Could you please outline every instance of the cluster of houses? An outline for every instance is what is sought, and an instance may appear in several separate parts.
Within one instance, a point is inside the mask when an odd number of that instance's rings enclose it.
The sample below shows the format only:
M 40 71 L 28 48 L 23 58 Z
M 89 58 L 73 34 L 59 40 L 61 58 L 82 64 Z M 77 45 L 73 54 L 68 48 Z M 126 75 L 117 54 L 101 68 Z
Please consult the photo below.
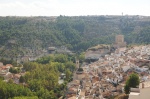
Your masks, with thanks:
M 23 76 L 24 74 L 25 73 L 14 74 L 10 72 L 9 71 L 10 68 L 13 68 L 13 65 L 9 64 L 4 65 L 1 61 L 0 64 L 0 76 L 4 78 L 4 81 L 8 82 L 10 79 L 13 80 L 14 83 L 19 84 L 19 80 L 22 74 Z
M 140 96 L 146 95 L 142 93 L 148 93 L 143 91 L 149 91 L 150 89 L 150 69 L 149 71 L 150 65 L 150 45 L 140 46 L 138 46 L 127 48 L 125 47 L 116 49 L 115 52 L 111 53 L 112 54 L 107 54 L 103 57 L 99 58 L 99 60 L 95 62 L 82 66 L 83 70 L 84 71 L 79 72 L 78 70 L 74 73 L 73 80 L 73 81 L 68 84 L 68 90 L 66 94 L 67 99 L 106 99 L 110 98 L 114 96 L 117 96 L 123 93 L 124 93 L 124 89 L 125 83 L 128 78 L 129 75 L 134 72 L 138 73 L 140 80 L 140 84 L 139 88 L 135 89 L 132 89 L 130 94 L 129 95 L 129 99 L 149 99 L 147 98 L 140 98 Z M 77 64 L 77 69 L 79 65 L 80 64 Z

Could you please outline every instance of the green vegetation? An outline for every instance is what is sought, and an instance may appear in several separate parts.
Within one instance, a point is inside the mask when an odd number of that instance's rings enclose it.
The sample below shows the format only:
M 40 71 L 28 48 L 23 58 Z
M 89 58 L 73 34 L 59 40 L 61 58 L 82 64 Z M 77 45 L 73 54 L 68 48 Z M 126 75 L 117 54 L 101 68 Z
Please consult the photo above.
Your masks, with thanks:
M 12 60 L 13 59 L 10 60 L 2 58 L 1 57 L 0 62 L 2 62 L 4 65 L 9 64 L 13 64 L 11 65 L 16 66 L 17 65 L 16 61 Z
M 12 67 L 9 69 L 9 73 L 10 72 L 15 74 L 20 73 L 21 69 L 20 71 L 20 68 L 16 68 Z
M 128 44 L 142 43 L 146 43 L 146 44 L 150 42 L 149 38 L 150 26 L 149 18 L 143 17 L 145 18 L 141 18 L 138 16 L 131 16 L 133 17 L 127 16 L 82 16 L 76 17 L 61 16 L 57 17 L 0 17 L 0 52 L 1 56 L 9 58 L 16 58 L 18 55 L 23 56 L 29 54 L 29 56 L 32 50 L 32 54 L 36 55 L 38 50 L 46 49 L 51 46 L 59 47 L 61 46 L 65 46 L 71 50 L 75 51 L 76 52 L 81 52 L 89 48 L 98 44 L 112 44 L 113 41 L 114 43 L 115 35 L 117 34 L 121 34 L 125 35 L 125 40 L 126 40 Z
M 79 68 L 78 70 L 79 72 L 83 72 L 83 68 Z
M 142 30 L 141 31 L 139 34 L 139 36 L 137 38 L 138 43 L 143 42 L 141 43 L 149 44 L 150 42 L 150 38 L 149 40 L 150 36 L 150 26 L 148 27 L 146 27 Z
M 38 97 L 34 96 L 33 97 L 29 97 L 23 96 L 25 97 L 22 96 L 20 97 L 15 97 L 12 99 L 38 99 Z
M 26 55 L 33 55 L 37 56 L 42 50 L 52 46 L 57 47 L 64 46 L 78 54 L 77 56 L 82 64 L 84 60 L 84 53 L 79 54 L 81 52 L 83 52 L 89 48 L 98 44 L 113 44 L 115 37 L 115 35 L 119 34 L 123 34 L 125 37 L 125 41 L 129 44 L 146 44 L 150 43 L 150 26 L 149 17 L 140 18 L 139 16 L 82 16 L 76 17 L 61 16 L 57 17 L 0 17 L 0 50 L 1 60 L 4 64 L 12 64 L 17 67 L 16 61 L 18 56 L 22 57 Z M 72 80 L 72 74 L 75 68 L 75 56 L 60 54 L 53 55 L 40 58 L 34 62 L 29 62 L 23 64 L 25 70 L 27 71 L 25 75 L 21 77 L 19 81 L 25 85 L 16 85 L 12 83 L 12 80 L 10 80 L 6 83 L 0 80 L 0 99 L 4 99 L 13 98 L 15 99 L 20 98 L 26 98 L 30 97 L 32 98 L 37 97 L 40 99 L 55 99 L 63 95 L 66 88 L 66 83 Z M 126 83 L 125 90 L 126 93 L 129 93 L 131 87 L 136 87 L 139 83 L 138 77 L 134 74 L 130 76 L 130 77 Z M 58 84 L 58 80 L 60 73 L 66 74 L 66 77 L 64 83 L 60 85 Z M 13 68 L 9 69 L 12 73 L 16 73 L 20 72 L 20 70 Z M 93 50 L 97 49 L 102 47 L 98 46 L 90 50 Z M 4 79 L 1 76 L 0 79 Z
M 129 77 L 127 81 L 126 80 L 126 84 L 124 88 L 126 94 L 129 94 L 130 90 L 130 88 L 134 88 L 138 87 L 139 83 L 140 83 L 139 76 L 137 74 L 133 73 L 129 76 Z
M 0 80 L 4 80 L 4 77 L 2 76 L 0 76 Z
M 18 85 L 12 83 L 14 82 L 10 79 L 7 83 L 1 80 L 0 81 L 0 99 L 41 99 L 57 99 L 62 96 L 64 96 L 64 91 L 66 90 L 66 86 L 68 82 L 72 80 L 72 74 L 75 68 L 75 64 L 70 60 L 74 57 L 72 56 L 61 54 L 57 54 L 55 55 L 54 55 L 43 57 L 39 59 L 35 62 L 28 62 L 23 64 L 23 69 L 27 71 L 26 72 L 25 75 L 20 77 L 19 82 L 22 84 Z M 65 73 L 66 75 L 66 77 L 63 84 L 58 84 L 59 76 L 61 73 Z M 11 67 L 11 72 L 13 72 L 17 70 Z M 0 79 L 3 79 L 2 76 Z
M 81 64 L 82 63 L 85 61 L 85 53 L 83 52 L 79 54 L 78 58 Z
M 12 98 L 16 96 L 33 96 L 34 94 L 35 93 L 31 92 L 31 90 L 26 87 L 22 86 L 23 85 L 18 85 L 11 83 L 6 83 L 1 80 L 0 81 L 0 99 L 5 99 Z

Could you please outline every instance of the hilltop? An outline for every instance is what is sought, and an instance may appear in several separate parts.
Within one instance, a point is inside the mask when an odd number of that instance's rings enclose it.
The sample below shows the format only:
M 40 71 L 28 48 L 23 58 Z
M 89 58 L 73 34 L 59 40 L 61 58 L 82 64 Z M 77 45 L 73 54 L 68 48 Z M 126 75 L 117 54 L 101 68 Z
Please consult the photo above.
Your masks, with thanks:
M 22 56 L 29 55 L 39 55 L 44 52 L 43 51 L 43 50 L 47 50 L 48 47 L 54 47 L 52 46 L 59 47 L 64 46 L 71 50 L 75 52 L 79 52 L 84 51 L 90 47 L 94 46 L 98 44 L 111 44 L 115 41 L 114 40 L 116 34 L 121 34 L 125 35 L 125 41 L 129 44 L 137 44 L 146 43 L 146 44 L 150 42 L 150 17 L 144 16 L 77 16 L 71 17 L 67 16 L 49 17 L 11 17 L 7 16 L 9 17 L 0 17 L 0 51 L 1 57 L 5 57 L 14 58 L 14 56 L 18 56 L 18 55 Z

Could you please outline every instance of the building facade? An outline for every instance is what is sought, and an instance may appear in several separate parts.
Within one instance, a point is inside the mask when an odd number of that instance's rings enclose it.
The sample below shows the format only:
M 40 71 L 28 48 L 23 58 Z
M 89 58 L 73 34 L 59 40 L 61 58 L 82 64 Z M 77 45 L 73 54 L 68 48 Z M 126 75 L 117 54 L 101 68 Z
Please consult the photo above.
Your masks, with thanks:
M 115 43 L 112 45 L 116 48 L 119 48 L 126 47 L 127 44 L 126 43 L 124 40 L 124 35 L 117 35 L 115 39 Z
M 137 88 L 134 90 L 133 91 L 131 87 L 131 91 L 129 95 L 129 99 L 150 99 L 150 93 L 149 95 L 150 89 L 150 81 L 146 81 L 148 82 L 144 82 L 140 84 L 139 88 Z

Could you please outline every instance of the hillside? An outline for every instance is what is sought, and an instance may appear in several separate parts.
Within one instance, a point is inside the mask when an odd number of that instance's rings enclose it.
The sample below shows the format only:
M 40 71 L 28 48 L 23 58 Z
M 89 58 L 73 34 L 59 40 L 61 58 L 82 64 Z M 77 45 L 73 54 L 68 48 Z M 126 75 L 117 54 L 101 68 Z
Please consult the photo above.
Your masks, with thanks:
M 110 44 L 115 41 L 114 40 L 116 34 L 121 34 L 125 35 L 125 40 L 126 40 L 128 44 L 135 43 L 146 43 L 146 44 L 150 42 L 150 17 L 142 16 L 80 16 L 76 17 L 61 16 L 57 17 L 0 17 L 0 51 L 1 57 L 12 57 L 19 55 L 23 56 L 26 55 L 36 54 L 40 54 L 43 49 L 47 49 L 49 47 L 54 46 L 56 47 L 65 46 L 69 49 L 76 52 L 85 50 L 90 47 L 99 44 Z

